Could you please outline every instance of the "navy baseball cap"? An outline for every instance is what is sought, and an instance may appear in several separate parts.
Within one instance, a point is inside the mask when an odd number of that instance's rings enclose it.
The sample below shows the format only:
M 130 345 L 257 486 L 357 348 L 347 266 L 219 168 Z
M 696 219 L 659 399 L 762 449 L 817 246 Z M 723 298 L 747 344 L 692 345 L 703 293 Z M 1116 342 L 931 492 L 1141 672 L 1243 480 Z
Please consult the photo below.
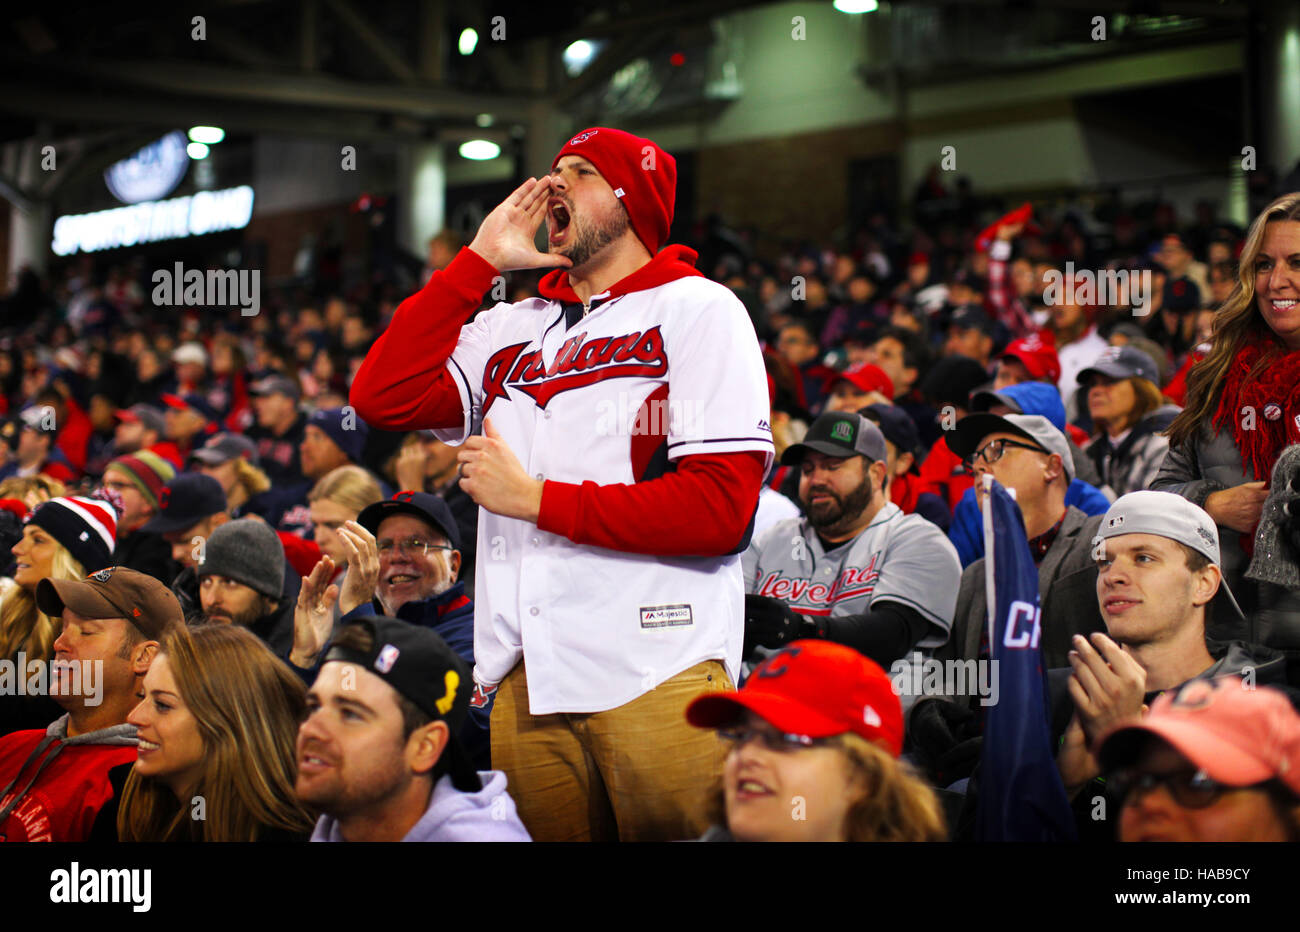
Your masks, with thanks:
M 220 483 L 213 477 L 199 473 L 183 472 L 172 478 L 163 488 L 159 496 L 160 510 L 140 529 L 147 533 L 164 534 L 187 530 L 212 515 L 226 511 L 228 506 L 225 493 Z
M 809 451 L 840 458 L 862 455 L 872 462 L 886 462 L 887 454 L 884 436 L 879 428 L 865 417 L 855 412 L 829 412 L 818 417 L 809 428 L 802 442 L 788 446 L 781 457 L 781 465 L 798 465 Z
M 162 394 L 161 399 L 167 407 L 179 410 L 190 409 L 197 413 L 209 421 L 215 421 L 219 419 L 219 415 L 215 408 L 199 393 L 188 393 L 184 395 Z
M 360 463 L 370 427 L 349 407 L 316 410 L 308 419 L 307 424 L 316 427 L 326 434 L 353 463 Z
M 1142 378 L 1159 386 L 1160 380 L 1157 366 L 1148 354 L 1133 346 L 1123 345 L 1109 347 L 1091 365 L 1080 372 L 1077 378 L 1078 383 L 1083 386 L 1092 375 L 1099 374 L 1112 379 Z
M 921 451 L 918 431 L 914 422 L 903 410 L 891 405 L 876 403 L 860 409 L 859 413 L 878 425 L 886 440 L 893 444 L 900 453 L 910 453 L 919 458 Z
M 460 551 L 461 541 L 457 524 L 448 505 L 440 496 L 424 492 L 404 491 L 395 494 L 392 498 L 371 504 L 361 511 L 356 519 L 358 523 L 372 534 L 377 535 L 379 526 L 384 519 L 396 514 L 411 514 L 425 521 L 445 536 L 452 547 Z
M 353 663 L 384 680 L 389 686 L 435 721 L 445 721 L 451 734 L 443 753 L 447 761 L 447 771 L 455 788 L 463 792 L 478 792 L 481 782 L 457 736 L 467 718 L 470 699 L 474 686 L 468 666 L 434 630 L 385 616 L 365 616 L 346 621 L 344 627 L 356 625 L 366 629 L 372 637 L 370 650 L 363 651 L 334 644 L 328 648 L 323 661 Z
M 221 433 L 211 437 L 199 448 L 190 452 L 190 458 L 208 466 L 215 466 L 239 458 L 244 458 L 254 465 L 258 464 L 257 448 L 253 442 L 242 435 L 230 433 Z

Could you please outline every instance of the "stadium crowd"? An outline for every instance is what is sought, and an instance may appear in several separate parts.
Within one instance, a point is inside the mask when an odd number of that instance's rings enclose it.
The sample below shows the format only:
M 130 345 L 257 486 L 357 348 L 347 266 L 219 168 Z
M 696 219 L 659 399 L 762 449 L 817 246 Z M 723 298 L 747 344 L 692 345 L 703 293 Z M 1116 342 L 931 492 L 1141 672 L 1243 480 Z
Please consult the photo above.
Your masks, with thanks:
M 1300 840 L 1300 194 L 1284 194 L 1244 228 L 1216 220 L 1209 207 L 1180 219 L 1167 203 L 1010 210 L 949 195 L 932 179 L 916 193 L 914 217 L 904 226 L 877 214 L 837 248 L 775 245 L 716 221 L 696 226 L 690 238 L 705 276 L 729 289 L 748 313 L 765 367 L 775 459 L 762 480 L 744 570 L 744 668 L 742 683 L 711 672 L 672 708 L 679 721 L 722 741 L 722 772 L 687 774 L 699 812 L 662 818 L 652 786 L 626 791 L 640 796 L 636 833 L 608 776 L 612 828 L 568 835 L 527 798 L 524 761 L 502 766 L 492 685 L 475 680 L 476 564 L 492 557 L 495 537 L 480 538 L 480 508 L 441 429 L 383 430 L 349 402 L 355 378 L 405 298 L 468 257 L 468 243 L 441 233 L 410 281 L 342 281 L 336 269 L 273 290 L 260 313 L 156 306 L 145 261 L 67 263 L 52 279 L 24 271 L 0 308 L 0 840 L 537 840 L 568 837 L 704 840 L 945 840 L 974 838 L 985 708 L 977 694 L 942 688 L 909 689 L 929 662 L 967 669 L 992 657 L 981 503 L 986 475 L 1013 490 L 1039 577 L 1042 657 L 1059 780 L 1083 837 L 1125 840 Z M 539 273 L 512 273 L 510 302 L 538 297 L 546 281 Z M 503 682 L 495 703 L 538 701 L 526 682 Z M 1119 815 L 1095 818 L 1098 795 Z M 579 763 L 560 779 L 593 779 Z

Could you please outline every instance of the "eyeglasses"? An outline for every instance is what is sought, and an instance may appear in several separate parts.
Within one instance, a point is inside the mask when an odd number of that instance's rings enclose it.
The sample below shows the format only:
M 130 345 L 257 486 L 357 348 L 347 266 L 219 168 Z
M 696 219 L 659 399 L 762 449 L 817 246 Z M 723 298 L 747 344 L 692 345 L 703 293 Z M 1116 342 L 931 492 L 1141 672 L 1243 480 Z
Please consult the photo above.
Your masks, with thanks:
M 1114 773 L 1107 782 L 1116 789 L 1126 805 L 1135 804 L 1144 796 L 1158 786 L 1164 786 L 1178 805 L 1190 809 L 1202 809 L 1217 803 L 1224 793 L 1241 787 L 1228 786 L 1212 779 L 1202 770 L 1181 770 L 1164 773 L 1138 772 L 1130 767 Z
M 411 537 L 397 541 L 389 539 L 382 539 L 377 542 L 377 549 L 380 556 L 392 555 L 394 548 L 408 556 L 427 556 L 429 550 L 441 550 L 452 551 L 456 549 L 448 544 L 436 544 L 417 537 Z
M 832 742 L 834 738 L 814 738 L 806 735 L 783 733 L 764 728 L 735 728 L 718 729 L 718 734 L 724 740 L 740 748 L 756 737 L 766 749 L 777 752 L 786 752 L 806 748 L 824 746 Z
M 976 461 L 982 459 L 986 464 L 991 465 L 1001 459 L 1007 447 L 1024 449 L 1042 453 L 1048 453 L 1048 451 L 1039 446 L 1024 443 L 1007 439 L 999 439 L 990 442 L 983 447 L 975 451 L 973 455 L 962 463 L 968 472 L 973 470 Z

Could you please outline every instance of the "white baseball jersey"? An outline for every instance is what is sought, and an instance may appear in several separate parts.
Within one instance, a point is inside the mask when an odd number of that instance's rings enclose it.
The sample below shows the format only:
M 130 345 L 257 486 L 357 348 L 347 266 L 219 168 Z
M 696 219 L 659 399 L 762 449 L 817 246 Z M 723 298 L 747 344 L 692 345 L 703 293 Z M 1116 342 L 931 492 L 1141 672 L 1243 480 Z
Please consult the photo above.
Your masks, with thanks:
M 725 286 L 693 275 L 614 298 L 593 297 L 591 312 L 567 331 L 562 303 L 541 298 L 494 306 L 463 327 L 448 366 L 458 386 L 465 415 L 462 428 L 436 432 L 445 442 L 459 444 L 487 417 L 531 476 L 570 483 L 629 484 L 658 474 L 666 441 L 667 461 L 691 455 L 761 450 L 773 460 L 765 370 L 753 328 L 741 303 Z M 491 688 L 525 657 L 531 714 L 598 712 L 620 706 L 697 663 L 720 659 L 735 682 L 738 676 L 743 636 L 743 587 L 739 557 L 658 557 L 580 545 L 522 520 L 505 518 L 480 508 L 476 574 L 475 679 Z
M 876 599 L 892 601 L 914 608 L 930 622 L 930 629 L 917 646 L 928 649 L 944 644 L 951 628 L 962 570 L 955 547 L 935 524 L 918 515 L 906 515 L 892 502 L 885 505 L 867 528 L 850 540 L 827 552 L 807 518 L 782 521 L 751 543 L 743 558 L 746 592 L 780 599 L 802 615 L 828 617 L 865 614 Z

